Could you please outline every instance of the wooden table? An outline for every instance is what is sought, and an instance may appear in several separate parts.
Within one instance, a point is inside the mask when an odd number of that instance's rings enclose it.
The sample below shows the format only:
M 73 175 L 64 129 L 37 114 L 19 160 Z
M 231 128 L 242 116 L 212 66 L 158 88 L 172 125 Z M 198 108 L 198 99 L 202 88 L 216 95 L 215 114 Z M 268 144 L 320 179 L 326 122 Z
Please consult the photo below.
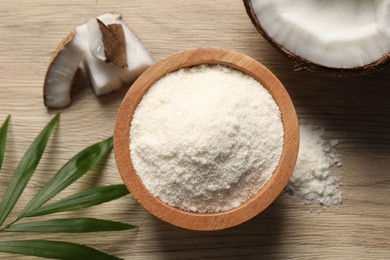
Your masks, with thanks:
M 54 1 L 2 0 L 0 6 L 0 122 L 10 113 L 12 117 L 5 160 L 0 178 L 0 193 L 4 190 L 18 161 L 34 137 L 57 111 L 49 111 L 44 107 L 42 97 L 42 85 L 48 61 L 60 40 L 75 26 L 92 17 L 107 11 L 116 11 L 122 13 L 125 19 L 142 40 L 155 59 L 159 59 L 179 50 L 193 47 L 210 46 L 231 48 L 254 57 L 272 70 L 284 84 L 293 99 L 301 122 L 323 125 L 326 129 L 325 138 L 339 140 L 341 144 L 337 148 L 344 166 L 332 170 L 343 182 L 343 205 L 324 209 L 316 205 L 306 205 L 283 193 L 268 209 L 250 221 L 231 229 L 213 232 L 197 232 L 180 229 L 160 221 L 147 212 L 130 196 L 97 207 L 61 214 L 57 216 L 89 216 L 128 222 L 139 226 L 138 231 L 130 231 L 95 234 L 20 234 L 0 233 L 0 240 L 36 238 L 79 242 L 126 259 L 179 259 L 183 258 L 264 259 L 390 259 L 390 67 L 365 77 L 338 79 L 302 71 L 294 72 L 292 63 L 277 52 L 258 34 L 248 18 L 241 1 L 177 1 L 173 0 L 125 1 L 88 0 L 84 1 Z M 126 89 L 101 97 L 94 96 L 83 73 L 78 73 L 73 103 L 70 107 L 61 111 L 61 121 L 50 141 L 41 163 L 11 216 L 15 216 L 18 212 L 54 172 L 74 154 L 84 147 L 111 135 L 117 110 Z M 60 197 L 97 185 L 122 183 L 111 154 L 104 166 L 100 166 L 63 192 Z M 25 259 L 29 257 L 5 254 L 0 254 L 0 259 Z

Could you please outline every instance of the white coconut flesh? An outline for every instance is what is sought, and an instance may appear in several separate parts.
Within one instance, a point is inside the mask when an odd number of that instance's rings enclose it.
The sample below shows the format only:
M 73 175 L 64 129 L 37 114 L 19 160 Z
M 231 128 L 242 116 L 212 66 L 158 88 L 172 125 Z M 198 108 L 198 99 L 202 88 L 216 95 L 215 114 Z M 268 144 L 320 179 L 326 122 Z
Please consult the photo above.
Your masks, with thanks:
M 131 83 L 145 70 L 154 63 L 153 59 L 149 53 L 138 38 L 125 23 L 119 14 L 107 13 L 92 19 L 86 23 L 77 27 L 67 40 L 55 54 L 54 58 L 49 66 L 46 77 L 44 88 L 44 102 L 46 106 L 54 108 L 62 108 L 68 106 L 71 101 L 71 92 L 73 79 L 78 68 L 82 60 L 86 69 L 93 88 L 96 95 L 102 95 L 111 92 Z M 105 26 L 114 25 L 121 25 L 124 37 L 124 46 L 117 46 L 125 48 L 125 66 L 118 66 L 113 63 L 108 62 L 105 53 L 105 48 L 103 42 L 103 35 L 96 20 L 99 19 Z
M 107 63 L 104 52 L 104 48 L 102 40 L 102 34 L 100 30 L 96 19 L 91 19 L 86 24 L 76 27 L 75 33 L 87 43 L 87 49 L 85 54 L 84 63 L 96 95 L 100 95 L 108 93 L 134 81 L 141 73 L 154 63 L 153 59 L 149 53 L 138 38 L 125 23 L 119 14 L 108 13 L 97 17 L 102 22 L 106 25 L 113 24 L 118 24 L 122 25 L 123 31 L 125 36 L 126 42 L 127 68 L 121 68 L 111 63 Z
M 272 40 L 292 53 L 318 65 L 333 68 L 353 68 L 362 67 L 377 61 L 386 55 L 390 55 L 390 0 L 269 0 L 251 0 L 253 9 L 262 28 Z

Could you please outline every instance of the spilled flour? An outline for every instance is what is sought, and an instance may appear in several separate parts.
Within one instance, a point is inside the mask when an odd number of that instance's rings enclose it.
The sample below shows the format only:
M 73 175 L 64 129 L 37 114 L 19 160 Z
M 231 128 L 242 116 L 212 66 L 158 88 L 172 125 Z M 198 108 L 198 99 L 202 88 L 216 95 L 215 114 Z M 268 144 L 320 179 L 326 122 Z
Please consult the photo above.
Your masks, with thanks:
M 286 188 L 286 191 L 307 203 L 318 203 L 326 206 L 337 205 L 342 202 L 342 196 L 338 188 L 340 184 L 339 180 L 331 174 L 331 166 L 341 166 L 341 162 L 336 153 L 335 152 L 335 147 L 337 144 L 337 140 L 333 140 L 329 142 L 322 139 L 324 129 L 308 125 L 300 125 L 300 148 L 297 163 L 292 176 Z

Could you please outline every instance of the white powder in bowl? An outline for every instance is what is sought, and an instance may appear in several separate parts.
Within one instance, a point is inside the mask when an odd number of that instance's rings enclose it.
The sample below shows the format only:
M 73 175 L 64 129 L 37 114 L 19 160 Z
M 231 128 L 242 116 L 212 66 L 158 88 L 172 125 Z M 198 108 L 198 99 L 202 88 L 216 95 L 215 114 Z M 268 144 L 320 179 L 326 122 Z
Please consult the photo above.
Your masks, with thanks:
M 338 190 L 339 182 L 331 173 L 331 167 L 335 165 L 341 166 L 341 162 L 334 150 L 335 145 L 337 145 L 337 140 L 333 140 L 328 142 L 321 138 L 325 129 L 309 125 L 300 125 L 300 145 L 297 163 L 286 189 L 290 193 L 298 198 L 303 200 L 307 203 L 318 203 L 327 206 L 340 204 L 342 201 L 342 196 L 340 191 Z
M 279 108 L 267 90 L 255 79 L 237 70 L 219 65 L 202 65 L 194 67 L 182 69 L 168 74 L 156 82 L 143 97 L 134 114 L 130 130 L 130 147 L 132 163 L 138 175 L 149 192 L 169 205 L 193 212 L 214 212 L 225 211 L 236 207 L 259 191 L 270 178 L 278 163 L 283 148 L 284 134 Z

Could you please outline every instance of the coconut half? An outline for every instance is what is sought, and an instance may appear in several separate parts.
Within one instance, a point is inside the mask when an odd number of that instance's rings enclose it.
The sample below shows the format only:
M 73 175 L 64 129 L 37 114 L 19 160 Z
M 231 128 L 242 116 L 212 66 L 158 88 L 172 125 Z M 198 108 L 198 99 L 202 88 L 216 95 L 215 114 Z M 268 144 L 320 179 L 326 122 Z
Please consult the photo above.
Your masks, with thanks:
M 273 46 L 295 62 L 298 69 L 304 68 L 313 71 L 320 71 L 336 76 L 365 74 L 368 72 L 384 66 L 390 62 L 390 0 L 326 0 L 297 0 L 293 1 L 285 0 L 243 0 L 248 14 L 257 29 Z
M 71 101 L 71 92 L 73 79 L 78 68 L 81 62 L 83 62 L 89 76 L 90 81 L 96 95 L 101 95 L 109 93 L 122 87 L 130 84 L 145 70 L 154 63 L 153 59 L 149 53 L 138 38 L 125 23 L 119 14 L 113 13 L 106 13 L 90 20 L 86 23 L 75 28 L 73 32 L 60 44 L 51 61 L 46 75 L 44 87 L 44 103 L 47 107 L 56 108 L 62 108 L 68 106 Z

